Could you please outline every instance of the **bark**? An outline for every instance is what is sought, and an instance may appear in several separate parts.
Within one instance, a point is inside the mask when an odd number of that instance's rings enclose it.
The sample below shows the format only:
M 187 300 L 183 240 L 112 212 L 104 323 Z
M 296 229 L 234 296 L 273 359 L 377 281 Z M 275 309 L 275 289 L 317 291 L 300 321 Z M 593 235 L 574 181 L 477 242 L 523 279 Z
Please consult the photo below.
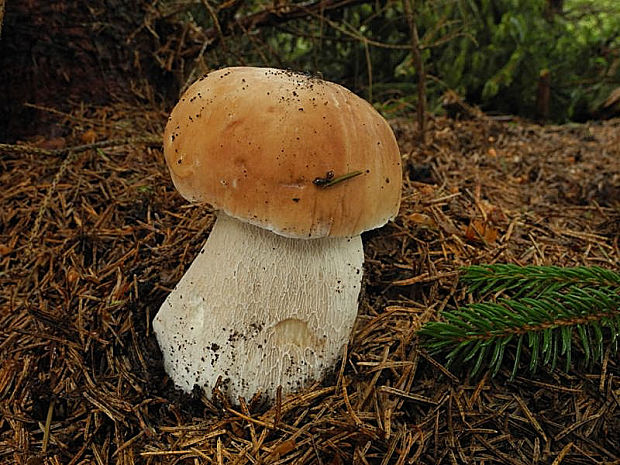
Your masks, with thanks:
M 5 0 L 0 0 L 0 37 L 1 39 L 2 31 L 2 27 L 4 18 L 5 6 Z
M 100 105 L 119 100 L 130 102 L 141 98 L 134 90 L 142 88 L 143 82 L 156 82 L 155 67 L 147 65 L 152 56 L 148 51 L 152 45 L 145 33 L 132 42 L 127 41 L 131 31 L 139 29 L 144 17 L 143 1 L 127 2 L 119 0 L 64 0 L 53 2 L 42 0 L 11 1 L 6 4 L 0 49 L 0 88 L 10 90 L 0 93 L 0 114 L 12 116 L 0 118 L 0 140 L 11 141 L 33 135 L 44 134 L 49 138 L 63 135 L 64 128 L 49 124 L 59 117 L 23 105 L 29 103 L 65 111 L 82 103 Z
M 550 112 L 550 101 L 551 79 L 550 70 L 544 69 L 540 72 L 538 84 L 536 104 L 538 120 L 544 123 L 548 120 Z
M 417 84 L 418 101 L 417 102 L 417 119 L 419 132 L 418 137 L 419 142 L 422 146 L 426 144 L 426 77 L 424 64 L 422 56 L 417 27 L 415 20 L 415 5 L 413 1 L 409 4 L 409 0 L 402 0 L 410 29 L 411 43 L 411 47 L 414 65 L 418 77 Z

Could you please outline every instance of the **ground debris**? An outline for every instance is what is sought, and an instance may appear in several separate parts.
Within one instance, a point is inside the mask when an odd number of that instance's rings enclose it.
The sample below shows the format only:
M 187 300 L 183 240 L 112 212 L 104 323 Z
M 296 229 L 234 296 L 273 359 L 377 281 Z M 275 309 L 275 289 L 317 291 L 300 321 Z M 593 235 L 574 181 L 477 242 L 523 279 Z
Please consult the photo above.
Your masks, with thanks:
M 617 269 L 620 214 L 620 121 L 543 128 L 523 121 L 499 122 L 482 116 L 464 121 L 436 118 L 429 122 L 429 145 L 418 148 L 412 122 L 401 120 L 392 122 L 405 160 L 403 203 L 398 218 L 384 228 L 364 234 L 366 256 L 365 285 L 358 322 L 343 364 L 328 380 L 268 408 L 255 399 L 236 407 L 217 396 L 211 401 L 197 388 L 192 396 L 178 393 L 165 375 L 150 323 L 157 309 L 199 251 L 213 222 L 213 213 L 206 205 L 189 205 L 174 191 L 159 148 L 147 142 L 162 133 L 163 112 L 122 108 L 81 109 L 60 122 L 66 127 L 62 146 L 38 140 L 40 151 L 4 151 L 0 160 L 0 463 L 34 464 L 309 463 L 325 464 L 484 463 L 609 463 L 619 460 L 617 446 L 619 419 L 617 361 L 608 352 L 603 365 L 587 373 L 578 362 L 569 373 L 544 370 L 508 382 L 509 372 L 469 380 L 466 371 L 449 370 L 418 346 L 415 331 L 445 308 L 468 301 L 457 281 L 460 265 L 502 262 L 521 264 L 593 265 Z M 144 137 L 142 142 L 109 146 L 99 141 Z M 64 149 L 88 144 L 99 144 L 74 154 L 67 164 Z

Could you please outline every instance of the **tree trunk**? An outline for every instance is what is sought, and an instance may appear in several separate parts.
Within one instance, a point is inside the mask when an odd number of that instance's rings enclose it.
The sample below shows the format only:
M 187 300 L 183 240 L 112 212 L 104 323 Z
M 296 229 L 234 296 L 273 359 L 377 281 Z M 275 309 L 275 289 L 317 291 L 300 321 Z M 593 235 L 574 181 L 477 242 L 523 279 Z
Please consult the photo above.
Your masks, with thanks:
M 404 9 L 408 22 L 410 31 L 412 55 L 415 69 L 418 77 L 417 86 L 418 99 L 417 104 L 417 117 L 419 134 L 418 135 L 419 142 L 422 146 L 426 144 L 426 111 L 425 72 L 424 64 L 421 52 L 417 27 L 415 19 L 415 7 L 414 0 L 409 3 L 409 0 L 403 0 Z
M 539 76 L 536 105 L 537 111 L 537 117 L 539 121 L 543 123 L 548 120 L 550 112 L 550 91 L 551 77 L 549 69 L 542 69 Z
M 58 136 L 64 129 L 50 126 L 51 120 L 58 120 L 57 116 L 23 105 L 27 103 L 63 111 L 82 103 L 100 105 L 116 100 L 135 101 L 136 97 L 132 90 L 140 86 L 144 58 L 152 59 L 146 51 L 150 44 L 145 44 L 146 34 L 139 36 L 133 42 L 127 41 L 130 34 L 141 27 L 144 16 L 143 1 L 127 2 L 119 0 L 63 0 L 52 2 L 45 0 L 10 1 L 6 4 L 0 49 L 0 110 L 0 114 L 11 116 L 0 118 L 0 140 L 10 141 L 38 134 L 45 134 L 52 137 Z

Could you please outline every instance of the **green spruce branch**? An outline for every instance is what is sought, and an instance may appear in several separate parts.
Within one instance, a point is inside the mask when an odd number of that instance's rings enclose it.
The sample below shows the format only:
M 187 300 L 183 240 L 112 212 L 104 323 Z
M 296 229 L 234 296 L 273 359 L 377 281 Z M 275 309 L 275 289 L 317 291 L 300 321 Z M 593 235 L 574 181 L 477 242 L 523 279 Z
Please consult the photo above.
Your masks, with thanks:
M 443 311 L 443 321 L 426 323 L 419 332 L 427 348 L 434 352 L 445 352 L 448 366 L 458 361 L 474 364 L 471 373 L 473 377 L 484 367 L 490 368 L 493 375 L 497 374 L 503 363 L 507 349 L 515 350 L 511 378 L 515 377 L 525 345 L 530 350 L 529 370 L 534 373 L 540 364 L 555 368 L 560 358 L 564 358 L 566 372 L 571 364 L 574 340 L 579 341 L 586 366 L 603 359 L 606 344 L 617 352 L 620 333 L 620 274 L 598 267 L 583 267 L 567 268 L 548 266 L 519 266 L 507 264 L 465 267 L 462 280 L 469 285 L 468 290 L 482 295 L 483 301 L 467 305 L 452 311 Z
M 465 272 L 461 279 L 469 285 L 469 291 L 484 294 L 491 292 L 510 291 L 513 298 L 521 296 L 534 296 L 561 290 L 572 286 L 585 287 L 589 286 L 596 287 L 604 286 L 609 287 L 620 287 L 620 274 L 600 267 L 577 267 L 569 268 L 553 266 L 521 266 L 510 264 L 497 264 L 493 265 L 475 265 L 464 268 Z

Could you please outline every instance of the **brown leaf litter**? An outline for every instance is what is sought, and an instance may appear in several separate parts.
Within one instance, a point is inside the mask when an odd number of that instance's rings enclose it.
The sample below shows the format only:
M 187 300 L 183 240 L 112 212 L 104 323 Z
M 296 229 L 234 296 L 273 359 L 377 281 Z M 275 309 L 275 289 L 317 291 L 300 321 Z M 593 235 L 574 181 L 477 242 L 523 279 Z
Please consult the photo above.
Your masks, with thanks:
M 402 120 L 393 122 L 406 164 L 403 202 L 398 219 L 381 229 L 365 234 L 365 286 L 358 323 L 341 366 L 327 379 L 268 408 L 255 399 L 234 406 L 216 395 L 212 402 L 198 390 L 190 396 L 179 393 L 165 375 L 150 323 L 160 304 L 194 258 L 213 224 L 213 212 L 203 205 L 189 205 L 173 190 L 160 149 L 147 142 L 161 135 L 164 112 L 120 107 L 84 109 L 59 117 L 66 132 L 62 141 L 32 140 L 41 150 L 0 148 L 0 463 L 35 464 L 374 464 L 451 463 L 562 464 L 611 463 L 618 461 L 620 389 L 617 354 L 608 350 L 602 365 L 587 370 L 577 360 L 569 373 L 543 368 L 531 376 L 524 365 L 513 382 L 506 369 L 494 377 L 469 378 L 466 369 L 449 370 L 417 344 L 415 330 L 445 309 L 471 299 L 457 283 L 460 265 L 503 262 L 522 264 L 593 265 L 617 269 L 619 261 L 620 120 L 584 125 L 542 127 L 520 121 L 499 122 L 483 117 L 467 121 L 431 119 L 427 147 L 417 147 L 412 123 Z

